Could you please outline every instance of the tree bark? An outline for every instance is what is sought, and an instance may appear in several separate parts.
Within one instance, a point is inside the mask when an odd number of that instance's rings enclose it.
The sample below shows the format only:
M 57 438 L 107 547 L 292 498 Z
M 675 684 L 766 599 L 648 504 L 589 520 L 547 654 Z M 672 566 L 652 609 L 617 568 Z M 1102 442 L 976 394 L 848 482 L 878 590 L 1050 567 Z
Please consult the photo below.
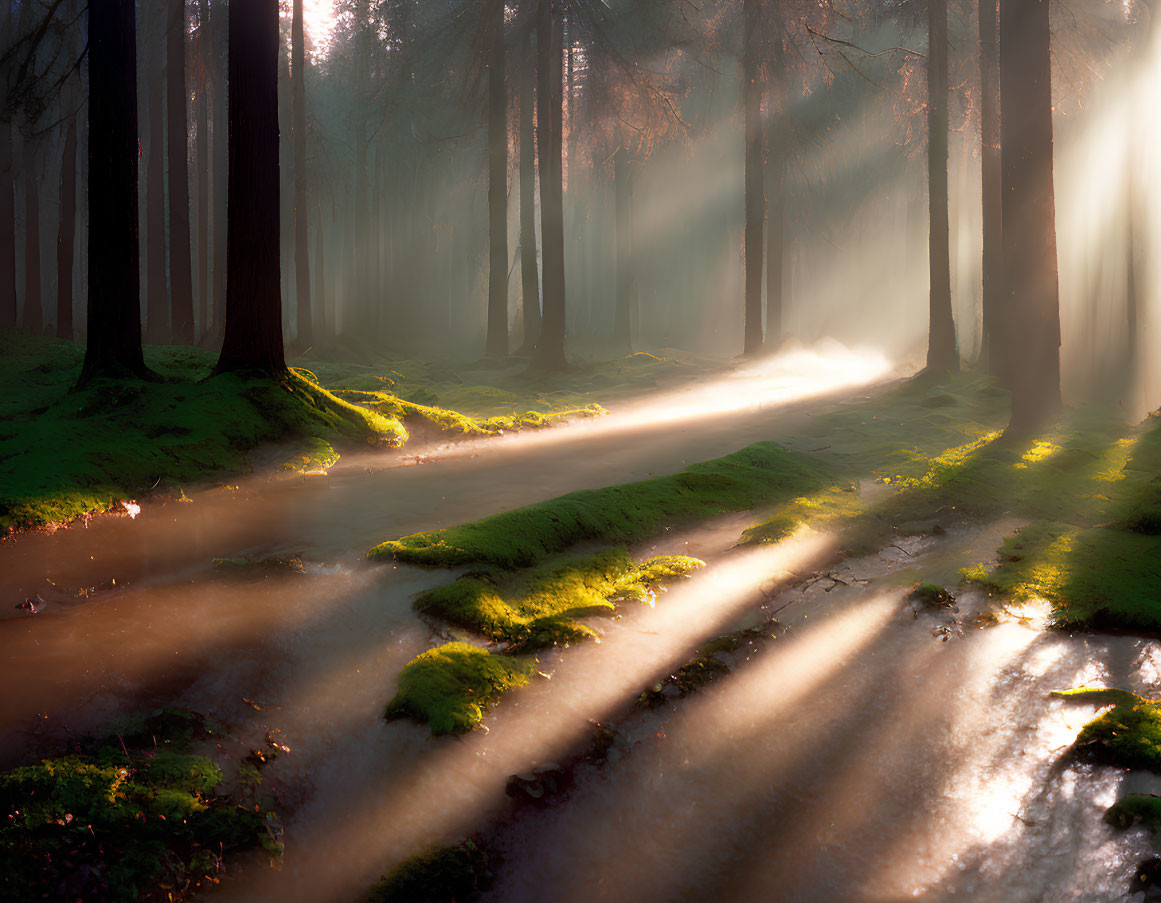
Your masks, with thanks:
M 507 122 L 506 61 L 504 30 L 504 0 L 489 0 L 485 14 L 490 17 L 488 29 L 490 41 L 488 84 L 488 169 L 489 175 L 488 198 L 489 224 L 489 284 L 485 357 L 504 358 L 508 353 L 508 315 L 507 167 L 508 133 Z
M 67 119 L 61 165 L 60 186 L 60 212 L 57 247 L 57 295 L 56 334 L 59 339 L 73 340 L 73 282 L 77 203 L 76 189 L 77 145 L 77 114 L 73 111 Z
M 539 0 L 537 11 L 538 77 L 537 101 L 539 169 L 540 180 L 543 257 L 543 312 L 540 340 L 533 363 L 538 369 L 557 370 L 565 369 L 565 259 L 563 215 L 562 80 L 563 73 L 561 15 L 553 3 L 559 0 Z
M 1007 435 L 1030 436 L 1055 414 L 1061 404 L 1059 368 L 1060 329 L 1054 192 L 1049 0 L 1001 0 L 1000 44 L 1001 104 L 1011 115 L 1001 115 L 1003 193 L 1002 226 L 1004 241 L 1005 282 L 1009 360 L 1012 382 L 1012 413 Z
M 279 45 L 278 0 L 251 0 L 229 4 L 228 68 L 229 150 L 227 284 L 225 335 L 215 373 L 230 372 L 282 376 L 286 371 L 281 317 L 278 102 L 277 98 Z
M 768 210 L 766 230 L 766 323 L 764 347 L 769 352 L 777 351 L 783 339 L 784 297 L 784 241 L 785 235 L 784 160 L 778 155 L 776 142 L 768 142 L 768 146 L 774 148 L 767 163 L 767 202 Z M 771 135 L 776 120 L 771 116 Z
M 146 167 L 146 341 L 152 345 L 171 341 L 169 297 L 166 270 L 166 243 L 165 204 L 163 83 L 161 59 L 157 57 L 147 91 L 147 111 L 149 131 Z
M 78 388 L 99 377 L 148 376 L 142 356 L 139 302 L 138 170 L 135 9 L 134 0 L 89 0 L 89 194 L 87 348 Z
M 26 135 L 23 145 L 23 164 L 26 190 L 25 293 L 23 309 L 22 328 L 30 332 L 41 332 L 44 324 L 42 291 L 39 182 L 40 177 L 37 164 L 37 146 L 39 142 L 30 135 Z
M 0 121 L 0 328 L 15 328 L 18 320 L 18 308 L 16 284 L 15 206 L 14 192 L 15 188 L 11 122 Z
M 309 256 L 306 157 L 306 110 L 303 0 L 293 0 L 292 39 L 292 83 L 293 125 L 292 129 L 294 178 L 294 214 L 297 317 L 297 343 L 300 348 L 306 349 L 314 342 Z
M 759 353 L 762 345 L 762 312 L 763 238 L 765 211 L 761 109 L 761 80 L 759 47 L 761 15 L 759 0 L 743 0 L 744 40 L 742 71 L 745 142 L 744 200 L 745 212 L 744 235 L 744 339 L 743 354 L 749 356 Z
M 535 192 L 535 159 L 534 112 L 535 96 L 533 76 L 532 35 L 528 33 L 525 62 L 521 67 L 520 100 L 520 133 L 519 142 L 520 164 L 520 234 L 523 336 L 523 350 L 530 351 L 538 344 L 541 325 L 540 292 L 535 216 L 536 207 Z
M 227 287 L 227 237 L 228 157 L 229 150 L 228 130 L 228 89 L 226 73 L 228 62 L 225 58 L 228 39 L 228 5 L 220 0 L 211 9 L 211 62 L 213 75 L 213 196 L 211 204 L 213 227 L 212 335 L 220 337 L 224 328 Z
M 325 243 L 326 237 L 322 212 L 322 200 L 316 191 L 316 220 L 315 224 L 317 255 L 317 260 L 315 276 L 315 290 L 312 297 L 314 308 L 317 313 L 317 325 L 317 332 L 327 336 L 331 333 L 327 324 L 331 321 L 327 314 L 325 272 Z
M 198 271 L 197 306 L 197 336 L 204 339 L 209 329 L 210 307 L 210 216 L 212 191 L 209 152 L 209 102 L 212 43 L 210 33 L 210 17 L 208 0 L 199 0 L 198 55 L 201 62 L 201 82 L 198 86 L 198 109 L 196 145 L 197 175 L 197 217 L 198 227 L 197 250 Z
M 167 108 L 170 294 L 172 338 L 177 344 L 192 344 L 194 340 L 194 310 L 191 263 L 188 170 L 187 107 L 185 60 L 186 25 L 185 0 L 169 0 L 169 19 L 166 32 L 167 50 L 166 82 Z
M 1006 357 L 997 347 L 1004 333 L 1002 323 L 1003 305 L 1003 253 L 1002 216 L 1003 184 L 1001 166 L 1000 135 L 999 56 L 999 0 L 979 0 L 979 25 L 981 88 L 980 114 L 981 120 L 982 242 L 982 335 L 981 356 L 994 376 L 1004 381 L 1001 366 Z
M 929 205 L 929 339 L 926 370 L 933 372 L 959 371 L 959 363 L 951 296 L 948 178 L 948 63 L 947 0 L 928 0 L 929 47 L 927 73 L 928 101 L 927 105 Z

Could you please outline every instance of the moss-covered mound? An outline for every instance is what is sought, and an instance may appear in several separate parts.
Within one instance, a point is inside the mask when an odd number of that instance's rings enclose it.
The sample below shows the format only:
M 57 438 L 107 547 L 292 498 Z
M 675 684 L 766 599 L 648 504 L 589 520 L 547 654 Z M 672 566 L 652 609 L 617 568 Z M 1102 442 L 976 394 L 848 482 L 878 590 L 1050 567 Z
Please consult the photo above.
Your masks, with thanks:
M 447 435 L 468 437 L 491 436 L 518 430 L 546 428 L 573 419 L 599 417 L 608 412 L 596 403 L 547 413 L 531 410 L 517 413 L 475 417 L 446 408 L 407 400 L 383 391 L 340 390 L 338 394 L 346 399 L 373 410 L 389 418 L 411 425 L 428 423 Z
M 410 718 L 429 724 L 434 734 L 461 733 L 469 731 L 479 724 L 487 710 L 509 689 L 527 684 L 536 669 L 531 659 L 497 655 L 464 642 L 453 642 L 424 652 L 408 664 L 399 676 L 397 692 L 386 708 L 386 719 Z
M 1122 798 L 1106 811 L 1105 820 L 1114 827 L 1124 830 L 1141 823 L 1156 835 L 1161 832 L 1161 796 L 1150 794 L 1131 794 Z
M 438 848 L 410 858 L 399 864 L 372 889 L 365 899 L 365 903 L 468 903 L 489 887 L 492 880 L 488 867 L 488 857 L 473 841 L 468 840 L 455 846 Z
M 1125 768 L 1142 768 L 1161 773 L 1161 703 L 1145 699 L 1127 691 L 1107 689 L 1082 689 L 1055 694 L 1067 698 L 1113 704 L 1113 708 L 1085 725 L 1074 743 L 1077 752 L 1107 764 Z
M 370 551 L 370 559 L 393 559 L 422 565 L 446 567 L 468 564 L 488 564 L 510 569 L 529 567 L 584 540 L 612 543 L 631 542 L 659 533 L 666 526 L 685 523 L 729 511 L 741 511 L 776 500 L 790 498 L 826 483 L 825 469 L 805 456 L 793 453 L 772 442 L 761 442 L 717 460 L 696 464 L 678 473 L 656 479 L 595 490 L 585 490 L 448 529 L 426 531 L 383 543 Z
M 179 347 L 147 348 L 146 362 L 161 378 L 150 382 L 99 380 L 81 391 L 71 391 L 79 372 L 84 351 L 70 343 L 0 332 L 0 432 L 0 532 L 66 522 L 82 515 L 106 510 L 155 487 L 177 487 L 220 472 L 245 470 L 247 453 L 260 443 L 295 436 L 398 444 L 406 434 L 398 422 L 343 401 L 295 372 L 278 382 L 224 375 L 208 378 L 215 358 L 197 349 Z
M 194 744 L 214 730 L 191 713 L 170 710 L 157 713 L 102 741 L 81 741 L 72 754 L 0 773 L 0 897 L 7 900 L 127 901 L 184 899 L 217 881 L 224 859 L 240 849 L 262 844 L 277 852 L 263 808 L 222 794 L 223 769 L 206 755 L 194 754 Z
M 618 599 L 648 600 L 662 582 L 680 577 L 703 565 L 698 559 L 674 556 L 657 557 L 636 565 L 625 549 L 611 549 L 589 556 L 576 556 L 511 576 L 483 573 L 466 576 L 449 585 L 424 592 L 414 602 L 417 611 L 482 634 L 490 639 L 529 651 L 555 644 L 572 643 L 593 635 L 592 630 L 574 619 L 613 610 Z

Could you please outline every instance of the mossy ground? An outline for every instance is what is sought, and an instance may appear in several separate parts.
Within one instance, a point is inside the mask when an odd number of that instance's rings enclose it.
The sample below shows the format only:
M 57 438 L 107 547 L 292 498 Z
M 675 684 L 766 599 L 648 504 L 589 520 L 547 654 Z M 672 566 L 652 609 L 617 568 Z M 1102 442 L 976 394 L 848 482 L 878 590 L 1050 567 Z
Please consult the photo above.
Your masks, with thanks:
M 468 903 L 489 887 L 492 879 L 488 866 L 488 857 L 473 841 L 468 840 L 454 846 L 437 848 L 407 859 L 398 865 L 375 886 L 364 899 L 364 903 Z
M 353 442 L 400 446 L 409 439 L 408 424 L 426 423 L 443 434 L 486 435 L 508 430 L 547 427 L 567 417 L 602 414 L 592 395 L 606 390 L 615 397 L 647 388 L 679 365 L 645 358 L 615 366 L 579 368 L 551 383 L 520 378 L 513 370 L 487 371 L 377 358 L 368 363 L 324 362 L 309 358 L 282 381 L 247 380 L 232 376 L 210 377 L 216 356 L 201 349 L 181 346 L 146 346 L 146 363 L 160 378 L 154 381 L 100 381 L 77 393 L 72 390 L 80 371 L 84 349 L 68 342 L 4 331 L 0 335 L 0 533 L 66 523 L 81 516 L 108 510 L 151 491 L 175 491 L 218 474 L 248 470 L 250 453 L 261 444 L 282 440 L 293 450 L 281 467 L 301 474 L 324 471 L 338 460 L 337 446 Z M 509 387 L 472 384 L 471 380 L 494 377 Z
M 217 882 L 224 858 L 241 849 L 262 844 L 273 852 L 281 851 L 267 825 L 272 812 L 249 799 L 223 792 L 224 770 L 209 756 L 215 727 L 198 716 L 179 710 L 165 710 L 121 727 L 105 739 L 78 741 L 70 754 L 0 773 L 0 895 L 7 899 L 40 899 L 97 901 L 180 900 Z
M 585 490 L 448 529 L 426 531 L 380 544 L 369 552 L 370 559 L 394 559 L 422 565 L 444 567 L 472 564 L 484 564 L 510 569 L 531 566 L 584 540 L 606 543 L 632 542 L 657 534 L 667 526 L 684 524 L 725 512 L 747 510 L 759 504 L 791 498 L 826 484 L 827 469 L 803 455 L 792 453 L 772 442 L 761 442 L 716 460 L 696 464 L 678 473 L 646 481 L 593 490 Z
M 514 575 L 496 571 L 465 576 L 451 584 L 421 593 L 415 601 L 415 610 L 527 652 L 551 645 L 576 642 L 593 635 L 591 628 L 577 622 L 576 618 L 614 611 L 616 602 L 623 599 L 648 601 L 663 581 L 678 578 L 703 565 L 698 559 L 676 556 L 658 557 L 636 564 L 626 550 L 618 547 L 592 555 L 567 557 Z
M 408 664 L 400 674 L 396 694 L 388 704 L 385 715 L 389 721 L 405 717 L 428 723 L 433 734 L 464 733 L 478 725 L 486 712 L 507 690 L 527 684 L 536 670 L 532 658 L 497 655 L 467 643 L 453 642 L 424 652 Z
M 1145 699 L 1127 691 L 1116 689 L 1093 688 L 1064 691 L 1054 694 L 1063 698 L 1101 704 L 1112 704 L 1112 708 L 1084 726 L 1073 746 L 1079 754 L 1116 767 L 1145 769 L 1161 774 L 1161 703 Z

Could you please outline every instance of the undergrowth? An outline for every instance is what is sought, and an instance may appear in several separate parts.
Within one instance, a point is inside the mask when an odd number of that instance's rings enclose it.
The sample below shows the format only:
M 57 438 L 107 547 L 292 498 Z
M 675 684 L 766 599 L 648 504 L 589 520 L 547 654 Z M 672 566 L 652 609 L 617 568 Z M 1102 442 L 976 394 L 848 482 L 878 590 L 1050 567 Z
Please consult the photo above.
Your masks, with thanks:
M 245 848 L 262 845 L 272 853 L 282 852 L 278 836 L 270 829 L 275 814 L 249 798 L 239 781 L 231 794 L 223 791 L 226 779 L 219 764 L 209 757 L 216 728 L 193 713 L 170 709 L 122 726 L 105 739 L 77 741 L 70 754 L 0 772 L 0 888 L 4 899 L 84 900 L 99 903 L 145 900 L 182 900 L 218 882 L 224 859 Z

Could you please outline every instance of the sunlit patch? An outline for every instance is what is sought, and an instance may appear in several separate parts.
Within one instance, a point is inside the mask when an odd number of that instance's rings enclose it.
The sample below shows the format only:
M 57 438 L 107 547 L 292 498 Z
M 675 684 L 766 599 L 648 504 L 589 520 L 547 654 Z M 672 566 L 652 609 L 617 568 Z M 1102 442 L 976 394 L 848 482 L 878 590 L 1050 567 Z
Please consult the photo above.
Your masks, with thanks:
M 1122 438 L 1116 441 L 1111 452 L 1108 466 L 1094 475 L 1096 479 L 1103 482 L 1118 482 L 1124 479 L 1126 466 L 1141 436 L 1137 435 Z
M 906 488 L 933 487 L 942 484 L 951 472 L 961 467 L 974 455 L 983 448 L 999 438 L 1001 431 L 997 430 L 988 432 L 964 444 L 948 449 L 942 453 L 929 459 L 927 472 L 918 477 L 895 476 L 896 485 Z M 916 458 L 921 460 L 922 456 L 917 454 Z
M 141 508 L 139 504 L 134 501 L 122 501 L 121 504 L 123 509 L 131 519 L 135 519 L 141 512 Z
M 1076 687 L 1107 687 L 1109 676 L 1108 666 L 1103 662 L 1094 659 L 1090 659 L 1076 672 L 1068 682 L 1069 686 Z
M 1161 644 L 1153 642 L 1147 642 L 1142 649 L 1135 666 L 1139 678 L 1147 689 L 1155 692 L 1161 681 Z
M 1057 443 L 1042 439 L 1034 442 L 1031 447 L 1021 456 L 1021 460 L 1025 462 L 1032 463 L 1040 462 L 1049 458 L 1056 454 L 1061 450 L 1061 446 Z
M 1055 665 L 1061 661 L 1067 651 L 1064 642 L 1059 642 L 1048 645 L 1043 645 L 1032 653 L 1024 664 L 1023 668 L 1026 674 L 1033 677 L 1042 677 Z

